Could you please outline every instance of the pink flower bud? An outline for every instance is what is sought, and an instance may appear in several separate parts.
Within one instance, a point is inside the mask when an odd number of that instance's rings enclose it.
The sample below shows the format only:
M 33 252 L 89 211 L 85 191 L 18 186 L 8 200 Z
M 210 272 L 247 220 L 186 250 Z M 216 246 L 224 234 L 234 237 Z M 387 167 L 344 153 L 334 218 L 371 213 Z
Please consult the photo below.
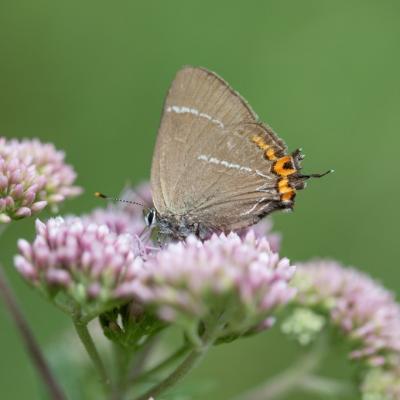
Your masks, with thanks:
M 22 218 L 31 216 L 31 209 L 27 207 L 21 207 L 15 212 L 15 216 L 18 218 Z
M 46 201 L 39 201 L 32 204 L 31 208 L 34 213 L 36 213 L 42 210 L 47 206 L 48 202 Z

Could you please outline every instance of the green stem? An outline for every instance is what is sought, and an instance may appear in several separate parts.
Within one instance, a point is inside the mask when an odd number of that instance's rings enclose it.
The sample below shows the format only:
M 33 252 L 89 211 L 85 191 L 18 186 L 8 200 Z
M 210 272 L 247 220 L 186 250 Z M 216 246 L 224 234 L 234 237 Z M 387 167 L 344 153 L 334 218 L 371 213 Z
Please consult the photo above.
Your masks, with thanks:
M 33 364 L 36 368 L 51 399 L 54 400 L 65 400 L 66 398 L 62 390 L 54 376 L 29 326 L 29 325 L 21 311 L 14 294 L 4 274 L 2 265 L 0 263 L 0 294 L 19 332 Z
M 136 398 L 135 400 L 147 400 L 153 397 L 154 398 L 164 392 L 171 387 L 175 385 L 190 371 L 194 368 L 207 351 L 207 347 L 204 348 L 194 349 L 177 368 L 165 379 L 142 395 Z
M 130 382 L 135 382 L 141 374 L 143 370 L 146 365 L 147 361 L 153 350 L 159 340 L 159 335 L 152 337 L 146 341 L 140 350 L 133 362 L 129 378 Z
M 82 323 L 79 319 L 74 319 L 74 325 L 77 333 L 83 345 L 95 367 L 99 374 L 101 381 L 107 389 L 109 387 L 110 381 L 106 370 L 91 336 L 86 323 Z
M 0 236 L 5 232 L 8 226 L 8 224 L 2 223 L 0 223 Z
M 147 400 L 151 398 L 155 398 L 159 395 L 163 393 L 176 384 L 183 378 L 194 368 L 207 352 L 210 347 L 218 336 L 218 330 L 221 322 L 219 317 L 212 319 L 205 324 L 205 331 L 201 339 L 201 345 L 192 349 L 185 359 L 164 379 L 162 381 L 151 388 L 143 394 L 134 400 Z
M 113 388 L 113 392 L 111 398 L 113 400 L 118 400 L 122 399 L 125 393 L 128 382 L 128 374 L 129 366 L 132 356 L 132 350 L 122 346 L 120 344 L 114 343 L 114 349 L 116 364 L 115 384 Z
M 186 353 L 187 353 L 189 349 L 188 345 L 185 344 L 164 360 L 160 363 L 142 374 L 133 379 L 136 381 L 143 381 L 147 379 L 149 377 L 153 375 L 157 374 L 165 369 L 176 361 L 180 358 Z
M 313 346 L 315 347 L 296 362 L 296 363 L 286 370 L 268 380 L 258 388 L 254 389 L 249 392 L 238 396 L 235 400 L 269 400 L 282 398 L 292 392 L 296 388 L 302 385 L 304 380 L 319 366 L 321 361 L 325 354 L 325 342 Z
M 298 385 L 306 391 L 310 393 L 315 393 L 319 395 L 331 396 L 335 396 L 344 395 L 357 397 L 354 391 L 354 386 L 347 382 L 343 382 L 338 380 L 320 376 L 310 374 L 310 375 L 305 377 L 304 380 Z

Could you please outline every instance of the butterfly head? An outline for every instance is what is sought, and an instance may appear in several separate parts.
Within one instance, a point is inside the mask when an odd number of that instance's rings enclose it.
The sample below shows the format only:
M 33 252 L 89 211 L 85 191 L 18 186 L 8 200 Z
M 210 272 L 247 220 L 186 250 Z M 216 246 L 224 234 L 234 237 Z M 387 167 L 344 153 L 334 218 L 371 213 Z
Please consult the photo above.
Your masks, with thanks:
M 154 227 L 157 224 L 158 220 L 158 216 L 157 212 L 155 208 L 146 208 L 148 209 L 144 209 L 144 218 L 146 226 L 152 228 L 150 227 Z

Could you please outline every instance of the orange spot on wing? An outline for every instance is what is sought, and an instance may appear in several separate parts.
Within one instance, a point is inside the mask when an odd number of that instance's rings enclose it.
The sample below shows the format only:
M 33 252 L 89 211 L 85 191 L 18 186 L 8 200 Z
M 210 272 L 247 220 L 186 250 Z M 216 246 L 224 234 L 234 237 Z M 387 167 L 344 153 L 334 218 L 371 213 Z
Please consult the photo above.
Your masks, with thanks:
M 289 182 L 287 178 L 283 178 L 279 180 L 278 185 L 278 189 L 280 194 L 286 193 L 292 191 L 293 189 L 289 186 Z
M 273 167 L 274 172 L 279 175 L 285 177 L 294 174 L 297 170 L 292 166 L 294 165 L 293 160 L 291 156 L 285 156 L 280 158 L 275 162 L 275 163 Z
M 261 149 L 263 150 L 266 158 L 270 160 L 276 160 L 275 150 L 273 149 L 271 145 L 267 144 L 262 136 L 254 135 L 251 140 Z
M 278 190 L 282 201 L 288 201 L 292 200 L 295 194 L 295 189 L 292 188 L 289 184 L 289 179 L 285 177 L 286 178 L 281 178 L 278 182 Z
M 294 190 L 291 191 L 293 192 L 289 192 L 282 195 L 281 198 L 282 201 L 288 201 L 292 200 L 295 194 Z
M 270 147 L 264 140 L 261 136 L 254 135 L 252 138 L 252 140 L 259 148 L 263 150 L 267 150 Z
M 251 139 L 264 153 L 265 157 L 269 160 L 276 160 L 273 167 L 274 172 L 281 177 L 278 181 L 278 191 L 280 195 L 281 201 L 291 201 L 294 197 L 296 192 L 295 189 L 290 186 L 288 176 L 293 174 L 298 171 L 294 166 L 294 162 L 292 156 L 285 156 L 278 159 L 274 149 L 272 146 L 266 143 L 263 137 L 255 135 Z
M 268 149 L 265 153 L 266 157 L 270 160 L 276 160 L 277 158 L 274 150 L 272 147 Z

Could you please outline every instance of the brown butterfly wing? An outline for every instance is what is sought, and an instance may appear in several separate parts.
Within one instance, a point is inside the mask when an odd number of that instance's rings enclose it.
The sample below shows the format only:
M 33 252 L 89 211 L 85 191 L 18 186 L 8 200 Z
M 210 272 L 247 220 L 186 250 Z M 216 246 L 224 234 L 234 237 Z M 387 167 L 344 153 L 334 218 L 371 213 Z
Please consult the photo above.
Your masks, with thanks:
M 277 137 L 270 128 L 259 123 L 256 115 L 242 97 L 237 93 L 223 80 L 215 74 L 202 68 L 186 67 L 178 72 L 167 95 L 153 159 L 151 182 L 155 207 L 161 215 L 186 215 L 199 222 L 228 230 L 250 225 L 274 208 L 279 200 L 276 188 L 277 177 L 270 172 L 272 162 L 265 158 L 264 151 L 255 144 L 253 137 L 261 137 L 278 152 L 284 152 L 286 148 L 282 140 Z
M 196 175 L 196 188 L 203 202 L 197 204 L 188 214 L 199 221 L 208 226 L 230 230 L 246 227 L 255 223 L 262 217 L 280 207 L 281 199 L 277 189 L 278 176 L 270 172 L 274 162 L 265 158 L 265 152 L 256 145 L 252 139 L 259 136 L 272 143 L 269 132 L 263 125 L 252 123 L 244 123 L 234 130 L 227 132 L 223 143 L 213 147 L 209 146 L 204 148 L 204 153 L 199 154 L 196 159 L 202 164 L 197 167 L 197 171 L 204 171 Z

